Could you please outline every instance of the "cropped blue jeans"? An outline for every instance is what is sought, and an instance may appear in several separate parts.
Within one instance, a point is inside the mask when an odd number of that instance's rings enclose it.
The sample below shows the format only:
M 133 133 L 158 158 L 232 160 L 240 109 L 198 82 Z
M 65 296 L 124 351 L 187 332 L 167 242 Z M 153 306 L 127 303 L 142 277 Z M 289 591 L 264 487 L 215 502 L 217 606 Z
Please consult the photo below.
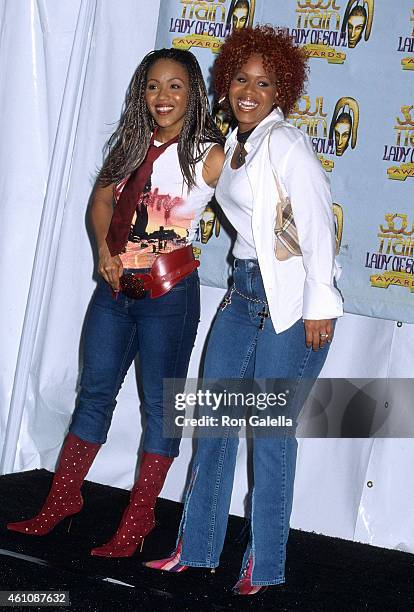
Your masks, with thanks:
M 327 356 L 329 344 L 316 352 L 306 347 L 303 321 L 299 320 L 289 329 L 279 334 L 275 333 L 270 317 L 265 320 L 264 328 L 260 329 L 261 305 L 232 292 L 230 304 L 223 310 L 219 310 L 211 332 L 205 360 L 204 379 L 278 379 L 296 379 L 295 395 L 303 406 L 305 382 L 318 376 Z M 242 564 L 242 573 L 253 556 L 252 585 L 271 585 L 284 583 L 286 548 L 292 503 L 297 446 L 296 439 L 291 434 L 279 437 L 253 437 L 253 485 L 251 511 L 251 533 Z M 183 540 L 180 563 L 190 566 L 214 568 L 218 566 L 225 538 L 235 470 L 238 439 L 227 429 L 220 438 L 200 438 L 194 462 L 193 473 L 186 497 L 179 536 Z M 235 260 L 234 285 L 243 294 L 254 299 L 267 300 L 257 260 Z
M 139 352 L 143 397 L 143 405 L 146 421 L 143 443 L 143 451 L 173 457 L 178 456 L 180 439 L 163 437 L 164 402 L 163 397 L 163 378 L 185 378 L 196 336 L 200 315 L 199 278 L 196 270 L 190 275 L 182 280 L 165 295 L 152 299 L 148 296 L 137 300 L 128 298 L 121 292 L 115 300 L 110 287 L 104 280 L 100 280 L 91 303 L 85 327 L 83 361 L 79 400 L 72 419 L 70 431 L 82 439 L 96 443 L 105 443 L 111 422 L 117 396 L 126 374 L 135 357 Z

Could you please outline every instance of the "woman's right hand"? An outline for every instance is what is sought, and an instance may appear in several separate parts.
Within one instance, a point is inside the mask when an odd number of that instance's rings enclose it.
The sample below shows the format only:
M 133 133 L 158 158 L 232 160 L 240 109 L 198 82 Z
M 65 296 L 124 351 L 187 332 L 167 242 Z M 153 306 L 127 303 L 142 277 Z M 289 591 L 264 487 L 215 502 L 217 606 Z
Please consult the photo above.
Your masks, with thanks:
M 123 273 L 123 266 L 119 255 L 111 256 L 106 242 L 99 250 L 98 272 L 111 287 L 115 292 L 119 292 L 120 288 L 119 280 Z

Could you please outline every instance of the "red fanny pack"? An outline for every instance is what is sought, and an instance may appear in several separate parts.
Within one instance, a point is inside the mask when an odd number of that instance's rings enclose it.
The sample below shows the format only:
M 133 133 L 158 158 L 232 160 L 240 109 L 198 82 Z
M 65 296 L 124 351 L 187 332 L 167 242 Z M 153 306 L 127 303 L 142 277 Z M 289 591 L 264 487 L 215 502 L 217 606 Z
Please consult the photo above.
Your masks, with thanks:
M 132 273 L 124 274 L 120 279 L 121 291 L 128 297 L 134 299 L 140 299 L 144 297 L 149 290 L 151 298 L 157 298 L 167 293 L 180 281 L 186 277 L 199 267 L 200 262 L 194 259 L 192 246 L 189 245 L 185 247 L 177 249 L 169 253 L 159 255 L 154 262 L 149 273 L 144 274 L 136 273 Z

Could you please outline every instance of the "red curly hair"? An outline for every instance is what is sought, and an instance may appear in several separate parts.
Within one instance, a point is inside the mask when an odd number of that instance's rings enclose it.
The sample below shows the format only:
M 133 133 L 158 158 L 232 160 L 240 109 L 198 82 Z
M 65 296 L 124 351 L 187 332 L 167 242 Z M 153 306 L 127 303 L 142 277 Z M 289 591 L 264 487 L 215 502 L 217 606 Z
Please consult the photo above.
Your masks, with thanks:
M 259 25 L 255 27 L 246 27 L 242 29 L 236 29 L 228 36 L 223 45 L 214 66 L 214 86 L 218 100 L 226 95 L 225 101 L 220 105 L 227 111 L 231 111 L 227 96 L 233 76 L 253 54 L 258 54 L 263 57 L 263 65 L 267 72 L 275 74 L 278 93 L 278 104 L 286 116 L 291 112 L 295 103 L 304 91 L 304 87 L 308 74 L 307 57 L 305 52 L 294 43 L 288 34 L 269 25 Z

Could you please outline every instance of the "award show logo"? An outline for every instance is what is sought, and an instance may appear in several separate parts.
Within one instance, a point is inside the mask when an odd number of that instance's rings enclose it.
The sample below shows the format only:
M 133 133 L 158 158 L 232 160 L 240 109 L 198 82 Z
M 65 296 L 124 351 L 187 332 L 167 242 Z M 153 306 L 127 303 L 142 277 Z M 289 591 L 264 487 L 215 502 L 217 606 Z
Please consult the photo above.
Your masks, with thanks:
M 414 9 L 413 7 L 409 22 L 413 22 L 412 32 L 410 36 L 399 36 L 397 51 L 404 53 L 409 53 L 414 54 Z M 414 55 L 410 55 L 412 56 L 407 56 L 401 59 L 401 63 L 402 69 L 407 70 L 414 70 Z
M 219 218 L 219 213 L 214 205 L 208 204 L 202 213 L 197 232 L 196 240 L 201 242 L 203 244 L 207 244 L 210 239 L 213 235 L 217 238 L 219 237 L 221 224 Z
M 227 136 L 229 132 L 231 124 L 231 116 L 227 114 L 224 110 L 219 107 L 221 106 L 216 106 L 213 112 L 213 118 L 217 126 L 224 136 Z
M 293 110 L 288 118 L 296 127 L 305 131 L 311 139 L 313 147 L 325 170 L 330 173 L 334 167 L 334 160 L 324 156 L 328 155 L 342 157 L 349 147 L 353 150 L 357 143 L 357 139 L 359 120 L 359 104 L 353 97 L 341 97 L 336 103 L 328 129 L 328 123 L 327 114 L 324 110 L 324 98 L 320 96 L 316 97 L 313 111 L 310 96 L 304 94 L 295 105 Z M 304 101 L 304 108 L 300 107 Z
M 350 144 L 352 149 L 356 147 L 359 121 L 359 107 L 357 102 L 354 98 L 348 97 L 342 97 L 337 101 L 332 118 L 329 133 L 329 140 L 334 140 L 335 146 L 335 155 L 342 156 Z
M 297 0 L 296 15 L 296 28 L 286 28 L 297 44 L 303 45 L 310 58 L 319 58 L 326 59 L 328 63 L 343 64 L 346 58 L 346 54 L 342 49 L 346 48 L 353 49 L 363 40 L 368 41 L 372 27 L 374 12 L 374 0 L 348 0 L 346 7 L 342 16 L 342 7 L 337 0 Z
M 184 36 L 173 38 L 172 47 L 188 50 L 194 47 L 199 47 L 209 49 L 214 53 L 218 53 L 225 37 L 234 29 L 240 29 L 253 24 L 256 0 L 231 0 L 227 10 L 228 0 L 179 0 L 178 5 L 180 10 L 177 17 L 170 17 L 170 23 L 169 32 L 184 34 Z
M 385 215 L 385 224 L 380 225 L 378 234 L 379 246 L 377 252 L 366 252 L 365 267 L 382 271 L 370 276 L 371 286 L 385 289 L 392 285 L 408 288 L 414 294 L 414 219 L 410 227 L 408 215 L 404 213 L 390 213 Z
M 413 114 L 414 105 L 403 105 L 401 108 L 401 118 L 396 116 L 396 123 L 394 127 L 396 134 L 395 145 L 384 145 L 383 161 L 391 161 L 396 162 L 400 165 L 394 165 L 387 168 L 388 179 L 404 181 L 408 178 L 414 178 L 414 118 Z
M 222 212 L 214 197 L 208 205 L 207 205 L 202 214 L 196 230 L 195 239 L 195 245 L 193 245 L 193 251 L 196 259 L 200 259 L 203 250 L 212 237 L 213 238 L 218 239 L 220 235 Z M 217 240 L 213 240 L 210 246 L 213 244 L 213 248 Z

